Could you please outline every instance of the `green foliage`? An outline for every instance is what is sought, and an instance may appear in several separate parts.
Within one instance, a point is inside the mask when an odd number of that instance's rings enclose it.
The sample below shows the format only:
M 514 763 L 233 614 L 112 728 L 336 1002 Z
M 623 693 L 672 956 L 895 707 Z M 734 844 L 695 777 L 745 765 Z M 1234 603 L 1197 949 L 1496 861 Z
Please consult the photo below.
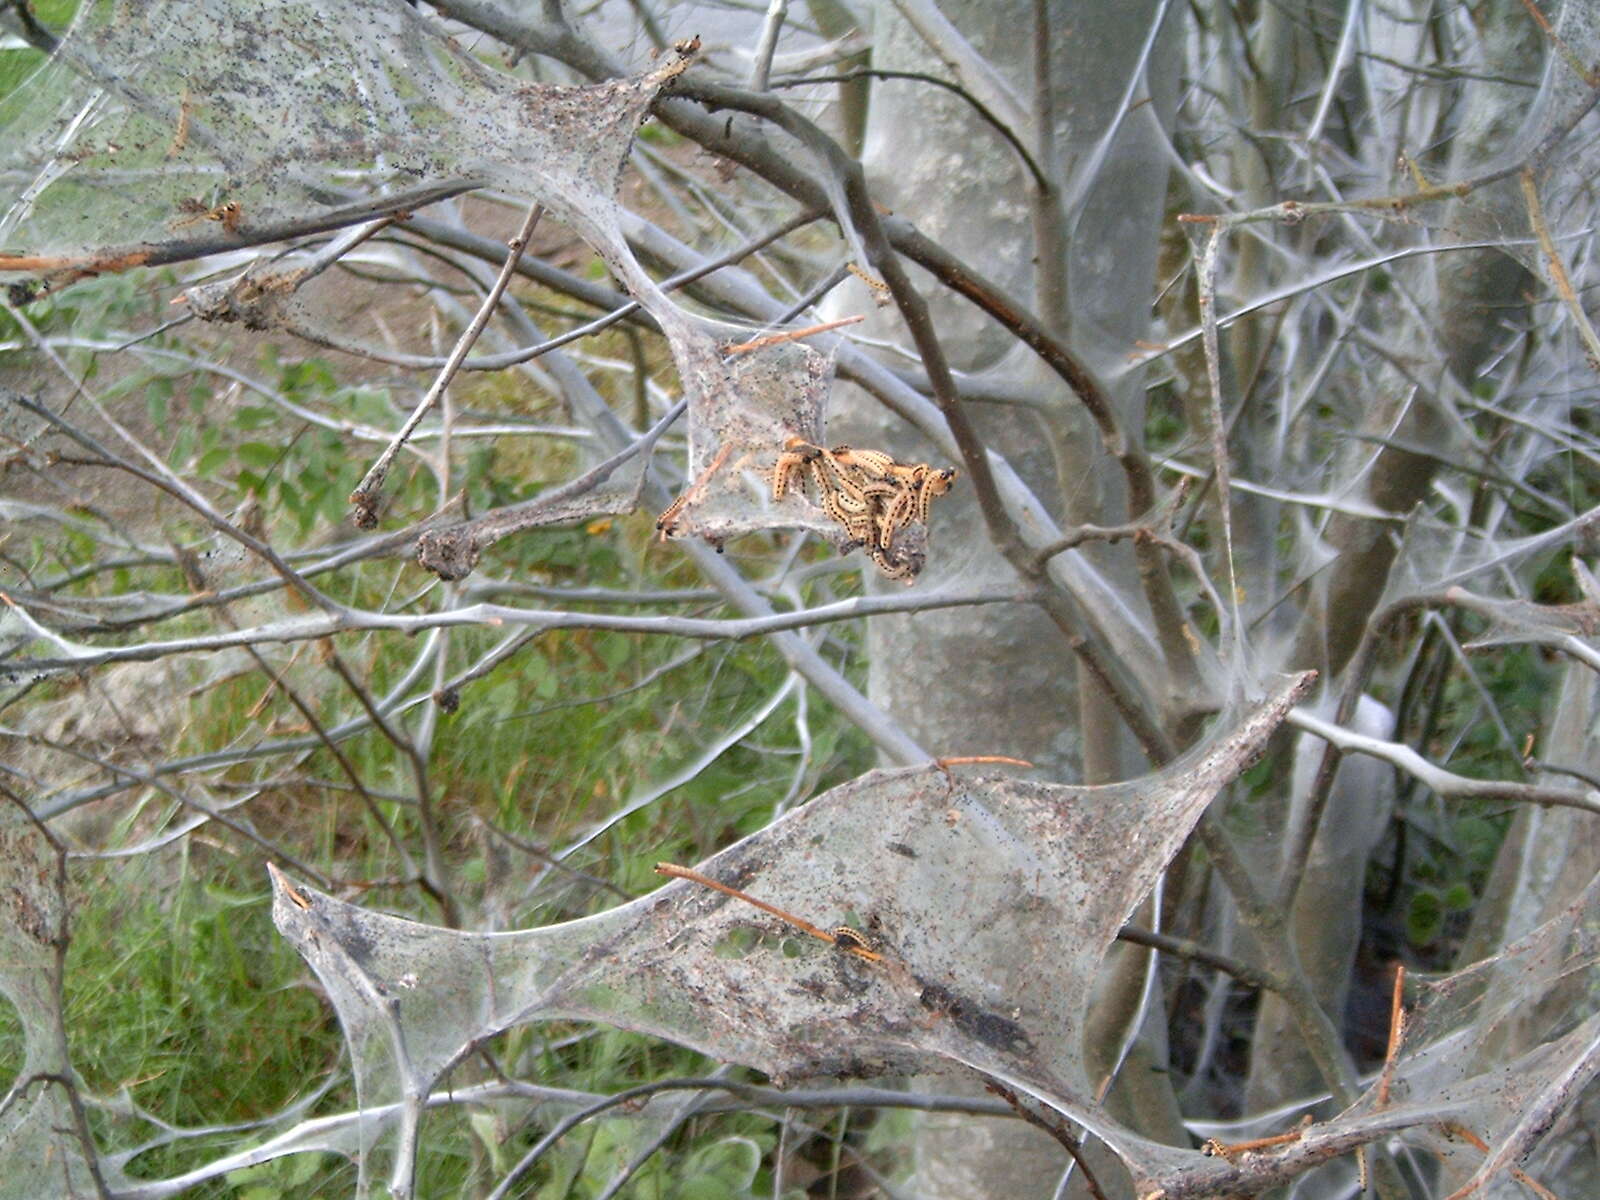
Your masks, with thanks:
M 1534 646 L 1512 645 L 1462 661 L 1435 631 L 1423 639 L 1423 650 L 1413 664 L 1413 681 L 1402 691 L 1401 736 L 1420 743 L 1425 754 L 1454 771 L 1476 778 L 1516 778 L 1524 774 L 1521 743 L 1547 716 L 1554 666 Z M 1374 859 L 1369 896 L 1381 897 L 1423 963 L 1442 968 L 1454 962 L 1455 951 L 1488 884 L 1492 867 L 1511 820 L 1511 808 L 1503 803 L 1455 799 L 1443 806 L 1431 792 L 1400 777 L 1399 841 Z M 1454 637 L 1467 642 L 1472 636 L 1467 628 L 1455 628 Z
M 26 82 L 29 76 L 47 60 L 43 52 L 26 45 L 17 45 L 0 51 L 0 98 L 4 98 Z M 78 9 L 78 0 L 28 0 L 27 7 L 40 25 L 52 32 L 64 31 Z
M 300 1154 L 271 1161 L 231 1172 L 226 1177 L 227 1183 L 235 1190 L 235 1200 L 288 1200 L 295 1197 L 320 1198 L 320 1193 L 312 1188 L 322 1166 L 320 1155 Z
M 0 997 L 0 1095 L 10 1086 L 23 1061 L 24 1047 L 22 1026 L 15 1008 L 6 1000 Z
M 736 1200 L 753 1194 L 752 1188 L 764 1154 L 771 1144 L 771 1139 L 762 1139 L 766 1145 L 753 1138 L 738 1137 L 724 1139 L 699 1148 L 686 1156 L 677 1185 L 671 1194 L 678 1200 Z
M 83 863 L 73 871 L 78 896 L 67 963 L 66 1008 L 75 1064 L 95 1095 L 126 1093 L 140 1108 L 175 1124 L 201 1126 L 248 1119 L 297 1097 L 338 1058 L 322 1037 L 323 1009 L 315 995 L 299 984 L 303 967 L 285 950 L 270 921 L 263 882 L 253 863 L 188 841 L 177 850 L 141 859 Z M 200 1146 L 175 1144 L 140 1157 L 136 1170 L 161 1174 L 193 1164 Z
M 1422 887 L 1413 893 L 1406 915 L 1406 930 L 1408 939 L 1418 948 L 1431 946 L 1445 933 L 1447 921 L 1452 915 L 1464 916 L 1470 913 L 1476 901 L 1473 889 L 1463 880 L 1457 880 L 1442 888 Z
M 1414 893 L 1407 911 L 1406 928 L 1408 938 L 1414 945 L 1425 946 L 1435 941 L 1442 931 L 1444 918 L 1444 906 L 1438 893 L 1432 889 L 1420 889 Z
M 384 827 L 418 853 L 417 779 L 412 762 L 371 725 L 330 747 L 275 754 L 310 728 L 290 691 L 330 730 L 364 715 L 355 697 L 312 649 L 261 648 L 273 680 L 243 658 L 183 696 L 166 752 L 181 758 L 235 746 L 255 748 L 207 790 L 210 803 L 254 791 L 247 822 L 214 822 L 157 854 L 74 864 L 78 898 L 66 989 L 74 1058 L 94 1095 L 126 1094 L 155 1119 L 193 1128 L 276 1113 L 338 1068 L 341 1035 L 302 964 L 270 925 L 263 843 L 352 880 L 404 880 L 408 871 Z M 490 826 L 523 844 L 559 845 L 696 759 L 781 687 L 788 668 L 766 643 L 690 644 L 624 634 L 567 629 L 528 640 L 496 670 L 459 688 L 459 709 L 439 713 L 426 780 L 448 849 L 450 885 L 467 904 L 506 899 L 519 926 L 566 919 L 607 907 L 618 897 L 580 885 L 483 831 Z M 344 365 L 263 348 L 252 374 L 265 389 L 229 392 L 194 365 L 210 358 L 198 343 L 169 335 L 150 342 L 179 357 L 122 358 L 95 386 L 106 402 L 145 421 L 151 445 L 224 512 L 256 511 L 263 535 L 283 546 L 348 537 L 347 498 L 379 445 L 346 434 L 348 426 L 390 428 L 410 401 L 379 380 L 352 382 Z M 660 858 L 693 861 L 764 824 L 791 787 L 804 796 L 871 767 L 863 736 L 814 701 L 809 715 L 810 761 L 802 770 L 790 699 L 751 737 L 568 860 L 636 895 L 659 886 L 651 866 Z M 479 566 L 482 577 L 569 586 L 661 589 L 698 583 L 677 554 L 658 550 L 644 514 L 507 538 Z M 697 1055 L 629 1034 L 565 1027 L 512 1030 L 496 1040 L 491 1053 L 562 1086 L 609 1092 L 655 1076 L 707 1073 Z M 624 1195 L 701 1198 L 747 1196 L 766 1175 L 772 1128 L 757 1118 L 726 1118 L 674 1134 Z M 420 1194 L 450 1195 L 509 1166 L 548 1126 L 508 1124 L 494 1111 L 434 1117 L 420 1180 Z M 472 512 L 532 496 L 578 465 L 569 446 L 534 438 L 457 442 L 453 475 Z M 149 313 L 151 276 L 92 279 L 29 310 L 44 332 L 111 338 Z M 597 1195 L 641 1135 L 621 1119 L 578 1131 L 535 1176 L 539 1195 Z M 304 1154 L 235 1172 L 194 1194 L 262 1199 L 348 1194 L 352 1168 L 336 1156 Z M 374 609 L 411 594 L 427 605 L 429 579 L 410 562 L 376 558 L 317 580 L 337 599 Z M 374 696 L 382 696 L 412 667 L 422 641 L 352 635 L 329 647 Z M 86 596 L 136 591 L 183 598 L 195 583 L 169 561 L 130 562 L 111 572 L 89 571 L 71 590 Z M 143 1178 L 172 1174 L 270 1135 L 248 1132 L 176 1141 L 142 1153 L 130 1168 Z M 182 780 L 111 816 L 120 839 L 136 841 L 185 818 Z M 89 565 L 103 549 L 89 528 L 33 541 L 34 562 L 53 572 Z M 395 524 L 427 514 L 438 502 L 432 479 L 403 456 L 390 483 Z M 159 537 L 203 555 L 217 542 L 191 512 L 161 501 Z M 444 643 L 448 670 L 459 670 L 498 643 L 503 629 L 453 629 Z M 432 921 L 441 913 L 418 887 L 380 887 L 369 902 Z M 130 1145 L 150 1133 L 140 1121 L 98 1113 L 93 1120 L 106 1145 Z M 504 384 L 471 393 L 489 413 L 527 404 Z M 0 1061 L 14 1060 L 20 1031 L 11 1012 L 0 1013 Z M 354 1099 L 342 1084 L 317 1100 L 313 1112 L 346 1109 Z M 832 641 L 850 672 L 854 634 L 838 629 Z M 203 618 L 192 613 L 164 623 L 163 634 L 196 629 Z M 482 1070 L 469 1062 L 456 1071 L 455 1083 L 481 1082 Z M 230 567 L 207 576 L 208 587 L 238 583 Z M 415 731 L 420 709 L 390 716 Z M 92 355 L 73 352 L 74 367 L 92 369 Z

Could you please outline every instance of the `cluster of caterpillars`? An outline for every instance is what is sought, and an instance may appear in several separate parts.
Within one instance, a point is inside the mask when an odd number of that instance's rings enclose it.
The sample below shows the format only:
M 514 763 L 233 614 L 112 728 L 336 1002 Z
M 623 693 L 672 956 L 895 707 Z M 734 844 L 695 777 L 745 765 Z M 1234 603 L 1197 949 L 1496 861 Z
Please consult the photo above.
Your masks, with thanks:
M 777 458 L 771 477 L 773 501 L 781 501 L 792 487 L 809 485 L 826 513 L 844 527 L 853 542 L 863 548 L 884 576 L 912 584 L 924 564 L 921 540 L 900 537 L 912 525 L 926 526 L 932 500 L 948 491 L 957 477 L 956 470 L 899 462 L 884 452 L 839 445 L 828 449 L 791 437 Z

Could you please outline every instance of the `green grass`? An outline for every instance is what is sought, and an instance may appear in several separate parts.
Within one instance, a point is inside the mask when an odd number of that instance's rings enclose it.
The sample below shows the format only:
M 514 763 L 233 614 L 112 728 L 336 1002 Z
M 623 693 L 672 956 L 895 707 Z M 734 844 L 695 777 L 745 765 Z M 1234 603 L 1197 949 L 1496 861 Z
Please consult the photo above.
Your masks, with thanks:
M 272 929 L 263 879 L 236 854 L 193 837 L 171 851 L 137 858 L 82 864 L 72 872 L 79 896 L 67 966 L 66 1009 L 74 1062 L 90 1091 L 103 1097 L 125 1093 L 139 1108 L 175 1125 L 193 1126 L 250 1120 L 311 1090 L 338 1060 L 337 1046 L 327 1043 L 325 1006 L 305 984 L 303 965 Z M 158 1175 L 195 1165 L 197 1146 L 155 1151 L 139 1160 L 140 1173 Z
M 153 1119 L 187 1128 L 263 1119 L 334 1080 L 309 1113 L 341 1112 L 354 1104 L 339 1031 L 307 968 L 271 926 L 264 849 L 240 833 L 213 822 L 164 850 L 123 859 L 73 861 L 75 910 L 65 992 L 73 1061 L 93 1096 L 125 1096 Z M 542 862 L 499 847 L 491 864 L 479 819 L 525 841 L 557 846 L 695 758 L 770 697 L 787 675 L 782 659 L 764 642 L 708 644 L 679 664 L 690 644 L 671 639 L 570 629 L 540 635 L 490 675 L 461 688 L 459 709 L 440 716 L 427 769 L 451 882 L 471 922 L 491 893 L 519 897 L 509 918 L 522 928 L 579 916 L 618 902 L 612 894 L 551 886 L 519 899 Z M 227 513 L 255 496 L 275 544 L 292 545 L 330 535 L 372 450 L 291 418 L 256 396 L 220 405 L 212 382 L 176 365 L 129 369 L 121 359 L 95 386 L 151 429 L 156 449 Z M 421 858 L 412 763 L 372 728 L 328 750 L 247 760 L 199 779 L 173 778 L 173 791 L 215 804 L 260 788 L 234 815 L 280 851 L 344 880 L 392 880 L 404 869 L 382 829 L 383 821 Z M 620 823 L 571 861 L 634 895 L 654 889 L 657 859 L 693 862 L 761 827 L 792 786 L 798 753 L 791 696 L 744 746 L 733 747 L 697 778 Z M 702 586 L 676 547 L 656 544 L 650 513 L 510 537 L 487 555 L 479 576 L 626 589 Z M 614 1030 L 563 1026 L 509 1030 L 485 1049 L 513 1072 L 559 1086 L 609 1092 L 664 1075 L 705 1074 L 717 1066 L 684 1049 Z M 674 1134 L 623 1195 L 715 1199 L 769 1187 L 774 1130 L 766 1119 L 733 1116 L 695 1121 Z M 305 736 L 306 718 L 260 670 L 244 669 L 173 699 L 168 742 L 128 752 L 157 760 Z M 491 1182 L 548 1127 L 510 1111 L 430 1114 L 418 1194 L 453 1195 Z M 573 471 L 571 446 L 522 438 L 504 447 L 462 442 L 455 470 L 473 511 L 524 498 Z M 248 365 L 294 401 L 358 419 L 391 421 L 394 404 L 381 381 L 350 380 L 345 365 L 276 352 Z M 594 1196 L 645 1131 L 618 1120 L 578 1129 L 528 1180 L 530 1196 Z M 29 312 L 45 331 L 134 328 L 148 320 L 161 279 L 141 276 L 90 281 Z M 257 1199 L 348 1194 L 354 1170 L 335 1156 L 303 1155 L 211 1182 L 192 1195 Z M 354 605 L 429 610 L 428 576 L 408 561 L 381 558 L 317 580 L 332 596 Z M 262 648 L 280 678 L 330 729 L 362 712 L 315 645 Z M 865 739 L 813 696 L 808 717 L 813 754 L 801 796 L 853 777 L 873 764 Z M 395 685 L 423 646 L 423 638 L 352 633 L 330 646 L 376 697 Z M 188 1170 L 267 1134 L 242 1133 L 179 1140 L 139 1155 L 129 1170 L 150 1179 Z M 117 840 L 136 843 L 183 815 L 174 795 L 135 788 L 106 803 Z M 89 573 L 68 590 L 81 598 L 138 590 L 184 595 L 192 585 L 168 562 Z M 136 641 L 251 623 L 301 603 L 280 593 L 261 607 L 240 603 L 225 618 L 208 609 L 103 641 Z M 46 578 L 94 561 L 94 539 L 46 527 L 29 538 L 26 566 Z M 432 479 L 406 465 L 392 477 L 389 529 L 426 514 L 434 502 Z M 436 923 L 439 907 L 414 885 L 371 888 L 361 902 Z M 97 1110 L 93 1124 L 103 1149 L 129 1148 L 156 1133 L 147 1121 Z M 155 541 L 199 544 L 205 532 L 192 514 L 157 496 Z M 448 671 L 459 670 L 503 636 L 503 629 L 458 629 L 448 634 Z M 479 410 L 530 413 L 541 400 L 500 380 L 471 392 Z M 854 632 L 835 626 L 829 652 L 859 681 Z M 21 1045 L 15 1017 L 0 1004 L 0 1062 L 17 1060 Z M 488 1077 L 477 1059 L 456 1069 L 456 1084 Z M 774 544 L 755 537 L 729 552 L 771 555 Z M 350 784 L 347 767 L 374 798 L 370 806 Z M 81 370 L 97 365 L 82 353 L 67 356 Z M 416 709 L 398 719 L 415 731 Z
M 0 51 L 0 98 L 6 97 L 25 81 L 47 58 L 43 52 L 25 46 Z M 77 0 L 30 0 L 27 6 L 38 23 L 46 29 L 56 33 L 64 32 L 78 6 Z
M 330 1013 L 308 984 L 308 970 L 271 927 L 261 851 L 214 827 L 166 853 L 77 867 L 73 878 L 82 890 L 68 965 L 68 1017 L 75 1060 L 91 1092 L 106 1096 L 122 1091 L 159 1119 L 186 1127 L 250 1119 L 305 1095 L 340 1065 L 340 1038 Z M 501 715 L 555 677 L 563 695 L 606 695 L 675 651 L 671 644 L 572 633 L 551 636 L 539 659 L 527 655 L 482 684 L 442 726 L 431 768 L 449 838 L 449 865 L 468 896 L 484 876 L 481 846 L 465 833 L 468 813 L 480 813 L 518 837 L 552 843 L 608 812 L 632 790 L 666 774 L 709 736 L 745 714 L 782 680 L 782 663 L 761 645 L 714 648 L 651 687 L 606 703 L 566 707 L 508 722 Z M 661 857 L 692 861 L 763 824 L 788 784 L 789 759 L 736 748 L 693 783 L 622 823 L 576 863 L 638 893 L 657 885 L 649 866 Z M 269 793 L 251 807 L 256 828 L 275 842 L 346 877 L 383 877 L 399 870 L 370 815 L 351 794 L 307 787 Z M 707 1073 L 711 1063 L 652 1040 L 607 1030 L 549 1058 L 547 1083 L 606 1092 L 662 1075 Z M 469 1179 L 483 1180 L 538 1134 L 532 1128 L 502 1147 L 488 1145 L 484 1119 L 440 1114 L 430 1119 L 424 1194 L 452 1194 Z M 280 701 L 249 717 L 266 686 L 252 674 L 203 692 L 191 708 L 180 752 L 228 744 L 291 714 Z M 736 1194 L 678 1190 L 671 1181 L 694 1176 L 733 1126 L 762 1124 L 729 1120 L 675 1138 L 627 1195 Z M 613 1170 L 616 1129 L 606 1126 L 571 1140 L 537 1178 L 560 1194 L 586 1195 Z M 336 1163 L 302 1180 L 303 1165 L 265 1168 L 197 1195 L 259 1195 L 314 1195 L 319 1177 L 338 1195 L 344 1166 Z M 367 732 L 342 747 L 368 788 L 404 793 L 409 771 L 389 741 Z M 817 739 L 824 782 L 846 778 L 868 765 L 860 739 L 825 721 Z M 342 650 L 380 689 L 415 643 L 373 640 Z M 217 1140 L 152 1151 L 136 1163 L 139 1175 L 157 1177 L 195 1166 L 216 1154 Z M 529 1028 L 499 1037 L 491 1052 L 509 1065 L 539 1054 L 547 1031 Z M 438 913 L 414 890 L 375 893 L 372 902 L 436 921 Z M 381 801 L 386 816 L 415 849 L 413 808 Z M 322 750 L 305 762 L 304 776 L 336 778 L 332 757 Z M 559 912 L 531 905 L 522 923 L 576 916 L 568 896 Z M 769 750 L 789 743 L 780 718 L 758 734 Z M 317 1111 L 345 1107 L 353 1100 L 347 1087 L 337 1087 Z M 127 1142 L 126 1122 L 101 1124 L 109 1145 Z M 323 710 L 353 709 L 353 702 L 323 687 Z M 317 687 L 310 664 L 288 675 L 308 692 Z M 753 1126 L 739 1135 L 765 1145 L 771 1134 Z M 725 1162 L 707 1180 L 735 1173 Z

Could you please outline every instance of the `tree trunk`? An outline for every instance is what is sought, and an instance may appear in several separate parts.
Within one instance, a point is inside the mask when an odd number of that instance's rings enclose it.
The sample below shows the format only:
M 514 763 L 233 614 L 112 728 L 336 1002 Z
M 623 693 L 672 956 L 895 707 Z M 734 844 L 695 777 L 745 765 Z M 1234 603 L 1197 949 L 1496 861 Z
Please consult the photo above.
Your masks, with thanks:
M 1295 881 L 1294 927 L 1298 954 L 1334 1025 L 1341 1025 L 1348 982 L 1363 921 L 1360 885 L 1364 867 L 1392 812 L 1392 789 L 1377 778 L 1370 763 L 1344 760 L 1312 846 L 1305 877 Z M 1398 343 L 1441 349 L 1448 369 L 1438 387 L 1468 386 L 1495 349 L 1493 329 L 1523 272 L 1519 264 L 1496 249 L 1454 252 L 1396 273 L 1432 322 L 1422 329 L 1416 317 L 1397 312 Z M 1296 668 L 1314 667 L 1337 681 L 1384 594 L 1396 549 L 1395 531 L 1377 520 L 1334 514 L 1323 535 L 1336 554 L 1323 589 L 1304 611 L 1291 660 Z M 1451 442 L 1447 397 L 1419 389 L 1396 369 L 1376 377 L 1363 431 L 1385 441 L 1379 450 L 1358 442 L 1349 450 L 1353 462 L 1366 462 L 1364 498 L 1375 507 L 1402 515 L 1424 498 Z M 1246 1106 L 1262 1109 L 1322 1090 L 1319 1077 L 1283 1003 L 1268 996 L 1259 1011 Z M 1464 86 L 1464 112 L 1447 169 L 1451 177 L 1466 177 L 1481 160 L 1505 148 L 1527 111 L 1526 89 L 1484 79 Z M 1477 10 L 1485 75 L 1515 78 L 1535 76 L 1542 45 L 1519 0 L 1498 0 Z M 1378 704 L 1365 700 L 1356 724 L 1377 719 Z M 1374 725 L 1368 732 L 1387 737 L 1389 732 Z M 1441 375 L 1435 364 L 1427 378 Z
M 1016 153 L 958 97 L 913 82 L 878 83 L 868 121 L 863 159 L 876 197 L 1017 295 L 1034 297 L 1036 310 L 1095 367 L 1117 363 L 1147 334 L 1168 168 L 1153 116 L 1171 111 L 1171 96 L 1133 110 L 1078 213 L 1042 207 Z M 1101 779 L 1140 771 L 1107 704 L 1093 692 L 1082 693 L 1062 633 L 1035 609 L 1022 607 L 883 618 L 870 625 L 869 691 L 934 754 L 1004 754 L 1028 758 L 1047 779 Z M 1154 2 L 1120 5 L 1114 21 L 1095 3 L 961 2 L 940 9 L 1036 114 L 1039 110 L 1032 46 L 1048 46 L 1045 117 L 1056 135 L 1031 148 L 1041 163 L 1084 161 L 1118 108 L 1159 6 Z M 1039 494 L 1074 520 L 1124 520 L 1119 481 L 1060 382 L 988 318 L 942 289 L 931 289 L 929 298 L 952 366 L 1024 385 L 1039 401 L 1036 410 L 991 406 L 971 412 L 984 439 L 1009 457 Z M 1066 1159 L 1059 1145 L 1021 1122 L 928 1117 L 917 1140 L 917 1195 L 931 1199 L 1051 1195 Z M 1014 580 L 1015 574 L 991 544 L 969 487 L 959 487 L 936 514 L 924 587 L 958 579 L 965 585 Z M 1147 960 L 1143 951 L 1112 955 L 1105 1007 L 1090 1024 L 1102 1044 L 1088 1048 L 1092 1068 L 1109 1067 L 1136 1005 Z M 885 2 L 876 11 L 874 66 L 927 71 L 930 45 Z M 829 438 L 895 445 L 894 418 L 874 406 L 857 405 Z M 1182 1137 L 1170 1091 L 1163 1082 L 1164 1102 L 1138 1104 L 1153 1137 Z M 1115 394 L 1131 432 L 1142 428 L 1142 380 L 1127 378 Z M 1097 556 L 1097 564 L 1137 595 L 1131 561 L 1122 551 Z M 1063 230 L 1073 234 L 1064 254 L 1047 255 Z M 1177 74 L 1152 65 L 1146 78 L 1170 80 Z M 848 301 L 857 313 L 870 307 L 862 291 Z M 1156 54 L 1173 54 L 1176 39 L 1162 38 Z M 1036 271 L 1035 245 L 1048 248 Z

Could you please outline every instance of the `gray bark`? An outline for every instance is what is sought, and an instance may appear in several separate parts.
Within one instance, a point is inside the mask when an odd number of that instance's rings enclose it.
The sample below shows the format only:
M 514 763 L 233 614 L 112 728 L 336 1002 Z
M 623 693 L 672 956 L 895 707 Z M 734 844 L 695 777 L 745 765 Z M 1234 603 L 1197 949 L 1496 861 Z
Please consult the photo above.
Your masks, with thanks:
M 1516 813 L 1457 960 L 1460 968 L 1489 957 L 1559 914 L 1600 874 L 1600 816 L 1572 809 L 1521 806 Z M 1600 760 L 1600 681 L 1591 669 L 1573 662 L 1566 667 L 1554 696 L 1549 733 L 1540 751 L 1544 761 L 1593 773 Z M 1546 1168 L 1539 1181 L 1561 1196 L 1594 1195 L 1599 1179 L 1592 1141 L 1600 1108 L 1600 1087 L 1591 1084 L 1556 1136 L 1559 1148 L 1548 1152 L 1547 1161 L 1560 1165 L 1558 1174 Z M 1594 1011 L 1594 971 L 1577 969 L 1551 985 L 1544 997 L 1503 1028 L 1495 1052 L 1507 1062 L 1537 1043 L 1541 1021 L 1547 1029 L 1553 1017 L 1568 1019 Z M 1502 1180 L 1493 1196 L 1511 1196 L 1514 1183 Z M 1543 781 L 1569 784 L 1571 777 L 1547 771 Z M 1525 980 L 1507 980 L 1507 986 L 1528 986 Z
M 1493 332 L 1507 305 L 1515 303 L 1525 274 L 1517 262 L 1495 248 L 1442 255 L 1434 281 L 1419 272 L 1408 273 L 1433 320 L 1430 328 L 1416 331 L 1417 345 L 1441 350 L 1448 373 L 1441 372 L 1426 349 L 1417 366 L 1432 380 L 1469 387 L 1482 364 L 1495 352 Z M 1319 603 L 1309 605 L 1298 632 L 1293 665 L 1323 669 L 1335 677 L 1347 663 L 1385 587 L 1396 547 L 1390 532 L 1374 521 L 1335 515 L 1324 536 L 1337 555 Z M 1366 499 L 1381 509 L 1403 515 L 1424 497 L 1454 438 L 1444 411 L 1451 399 L 1426 387 L 1412 398 L 1410 382 L 1399 377 L 1379 382 L 1362 431 L 1389 439 L 1374 458 L 1365 480 Z M 1515 150 L 1515 135 L 1528 113 L 1528 90 L 1489 79 L 1473 80 L 1463 87 L 1463 115 L 1445 171 L 1450 178 L 1463 178 L 1492 157 Z M 1476 9 L 1483 71 L 1494 78 L 1529 79 L 1536 77 L 1542 51 L 1541 37 L 1519 0 L 1495 0 Z M 1459 206 L 1449 221 L 1462 219 Z
M 1047 245 L 1052 221 L 1030 210 L 1030 186 L 1014 152 L 958 98 L 910 83 L 876 87 L 862 156 L 876 197 L 1018 296 L 1034 296 L 1040 313 L 1095 367 L 1118 361 L 1148 331 L 1167 170 L 1153 118 L 1173 103 L 1166 96 L 1130 115 L 1079 210 L 1054 226 L 1072 232 L 1066 258 L 1034 267 L 1036 236 Z M 1036 610 L 1021 607 L 950 618 L 936 612 L 872 623 L 868 690 L 918 741 L 940 755 L 1000 753 L 1028 758 L 1050 779 L 1092 778 L 1138 772 L 1115 722 L 1095 719 L 1110 706 L 1079 693 L 1071 656 L 1060 631 Z M 930 288 L 930 301 L 953 366 L 1026 384 L 1039 398 L 1039 410 L 991 409 L 973 414 L 986 441 L 1009 457 L 1040 495 L 1075 520 L 1124 520 L 1119 484 L 1059 381 L 993 322 L 944 291 Z M 1035 153 L 1043 163 L 1082 160 L 1114 116 L 1158 8 L 1156 2 L 1122 5 L 1114 22 L 1095 3 L 1048 3 L 1051 120 L 1056 136 Z M 925 1198 L 1051 1195 L 1066 1157 L 1050 1139 L 1021 1123 L 930 1117 L 922 1123 L 917 1143 L 917 1195 Z M 942 3 L 941 10 L 1022 98 L 1035 95 L 1033 3 Z M 1011 580 L 1015 574 L 994 549 L 968 486 L 957 490 L 935 516 L 925 584 Z M 1088 1060 L 1108 1067 L 1130 1019 L 1147 958 L 1140 952 L 1113 955 Z M 885 2 L 876 11 L 874 66 L 927 71 L 931 56 L 924 39 Z M 885 412 L 862 404 L 830 431 L 830 440 L 897 445 L 896 421 Z M 1165 1082 L 1162 1100 L 1136 1104 L 1155 1136 L 1182 1137 Z M 1117 395 L 1131 431 L 1141 428 L 1142 381 L 1130 377 Z M 1096 562 L 1136 594 L 1130 560 L 1121 551 Z M 1151 68 L 1149 79 L 1172 79 L 1176 73 Z M 1080 723 L 1080 699 L 1092 718 Z M 867 307 L 859 293 L 851 312 Z
M 1416 315 L 1396 314 L 1412 345 L 1439 349 L 1443 365 L 1426 349 L 1419 353 L 1418 372 L 1439 383 L 1437 389 L 1419 391 L 1396 369 L 1377 378 L 1361 431 L 1389 441 L 1375 453 L 1368 444 L 1354 443 L 1349 452 L 1353 462 L 1372 457 L 1364 479 L 1366 499 L 1378 508 L 1402 515 L 1424 498 L 1452 440 L 1449 388 L 1469 384 L 1494 351 L 1493 326 L 1505 304 L 1517 295 L 1522 267 L 1497 249 L 1447 254 L 1439 262 L 1398 274 L 1432 320 L 1428 328 L 1418 328 Z M 1364 866 L 1392 813 L 1393 791 L 1373 764 L 1345 760 L 1341 766 L 1315 838 L 1305 877 L 1295 882 L 1294 927 L 1298 954 L 1330 1017 L 1340 1025 L 1351 967 L 1363 920 L 1361 897 Z M 1291 659 L 1294 666 L 1319 668 L 1334 680 L 1347 664 L 1385 590 L 1397 547 L 1393 531 L 1378 521 L 1335 514 L 1323 534 L 1335 555 L 1325 587 L 1304 612 Z M 1260 1109 L 1321 1090 L 1318 1074 L 1283 1003 L 1268 996 L 1259 1011 L 1246 1104 Z M 1474 166 L 1504 147 L 1527 111 L 1527 90 L 1485 80 L 1464 87 L 1464 112 L 1447 171 L 1463 178 Z M 1483 6 L 1478 26 L 1488 72 L 1518 79 L 1535 75 L 1541 47 L 1518 0 Z M 1304 792 L 1296 753 L 1296 794 Z M 1363 713 L 1381 707 L 1366 701 Z
M 1293 929 L 1301 962 L 1311 986 L 1337 1027 L 1341 1025 L 1349 990 L 1351 968 L 1361 934 L 1366 864 L 1386 829 L 1394 804 L 1394 773 L 1386 764 L 1363 756 L 1343 759 L 1329 795 L 1328 812 L 1333 815 L 1313 844 L 1293 913 Z M 1321 1075 L 1304 1048 L 1304 1040 L 1290 1007 L 1270 992 L 1261 998 L 1252 1049 L 1252 1071 L 1247 1085 L 1245 1110 L 1264 1111 L 1326 1090 Z M 1292 804 L 1304 805 L 1322 757 L 1324 742 L 1303 734 L 1295 742 Z M 1392 735 L 1393 714 L 1377 701 L 1365 696 L 1350 727 L 1368 736 L 1387 739 Z

